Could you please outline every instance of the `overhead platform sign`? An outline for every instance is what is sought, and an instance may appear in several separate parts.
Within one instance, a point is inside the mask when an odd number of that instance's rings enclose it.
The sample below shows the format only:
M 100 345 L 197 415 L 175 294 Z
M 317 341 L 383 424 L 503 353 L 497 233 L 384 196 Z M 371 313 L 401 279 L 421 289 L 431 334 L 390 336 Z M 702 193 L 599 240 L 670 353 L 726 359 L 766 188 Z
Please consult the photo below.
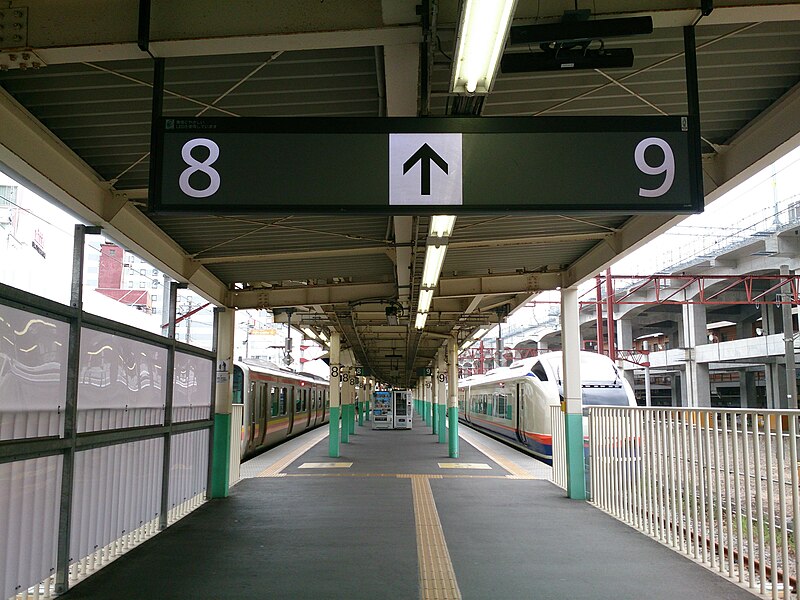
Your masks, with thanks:
M 158 127 L 151 162 L 150 211 L 159 212 L 211 213 L 422 214 L 613 212 L 629 214 L 701 212 L 703 203 L 698 120 L 683 116 L 654 117 L 314 118 L 162 118 Z

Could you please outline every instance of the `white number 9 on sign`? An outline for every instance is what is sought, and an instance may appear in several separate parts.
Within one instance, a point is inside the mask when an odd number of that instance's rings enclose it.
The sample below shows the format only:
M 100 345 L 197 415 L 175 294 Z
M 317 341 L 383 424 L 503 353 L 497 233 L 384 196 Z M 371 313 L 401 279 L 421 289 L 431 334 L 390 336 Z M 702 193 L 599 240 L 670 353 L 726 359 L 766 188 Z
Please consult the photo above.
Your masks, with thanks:
M 658 175 L 665 174 L 664 179 L 660 186 L 654 189 L 639 188 L 639 195 L 643 197 L 660 197 L 667 193 L 673 184 L 675 173 L 675 164 L 673 152 L 669 144 L 664 139 L 653 137 L 643 139 L 636 147 L 634 155 L 635 159 L 635 163 L 641 172 L 647 175 Z M 645 153 L 647 149 L 654 146 L 658 147 L 663 153 L 663 161 L 657 165 L 650 165 L 645 158 Z
M 181 174 L 179 178 L 179 186 L 182 192 L 193 198 L 203 198 L 211 196 L 219 190 L 221 181 L 219 172 L 210 166 L 219 158 L 220 151 L 218 145 L 211 140 L 204 138 L 196 138 L 185 143 L 181 150 L 181 155 L 184 161 L 188 166 Z M 189 179 L 195 172 L 203 172 L 209 179 L 209 186 L 203 189 L 197 189 L 191 186 Z M 207 148 L 209 154 L 205 161 L 198 161 L 192 155 L 192 150 L 198 146 Z

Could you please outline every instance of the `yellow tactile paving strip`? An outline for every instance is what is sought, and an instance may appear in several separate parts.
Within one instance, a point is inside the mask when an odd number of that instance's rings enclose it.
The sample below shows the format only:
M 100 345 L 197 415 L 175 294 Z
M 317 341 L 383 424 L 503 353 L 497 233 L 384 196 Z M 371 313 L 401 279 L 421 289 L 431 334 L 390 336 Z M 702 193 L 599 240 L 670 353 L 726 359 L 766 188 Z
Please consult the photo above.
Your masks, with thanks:
M 310 440 L 274 463 L 269 467 L 261 472 L 255 477 L 282 477 L 286 475 L 282 471 L 324 438 L 328 433 L 326 429 L 322 428 L 324 430 L 316 435 L 312 436 Z
M 507 478 L 516 479 L 532 480 L 540 478 L 533 475 L 512 461 L 501 456 L 495 454 L 487 447 L 473 440 L 468 440 L 462 437 L 462 439 L 471 445 L 494 462 L 511 474 Z
M 451 560 L 429 482 L 430 478 L 441 478 L 441 476 L 417 475 L 410 475 L 412 490 L 415 517 L 421 598 L 425 600 L 454 600 L 462 597 L 457 583 Z

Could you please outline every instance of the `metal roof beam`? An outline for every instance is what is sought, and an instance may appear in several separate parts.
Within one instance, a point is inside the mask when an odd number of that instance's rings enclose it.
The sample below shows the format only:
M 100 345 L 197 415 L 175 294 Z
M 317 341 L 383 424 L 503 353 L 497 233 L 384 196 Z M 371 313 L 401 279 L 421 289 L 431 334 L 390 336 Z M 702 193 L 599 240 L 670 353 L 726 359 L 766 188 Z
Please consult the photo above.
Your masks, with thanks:
M 395 297 L 396 289 L 394 283 L 367 283 L 363 284 L 346 284 L 327 286 L 313 286 L 294 288 L 275 288 L 264 290 L 231 291 L 231 305 L 238 309 L 287 307 L 294 306 L 327 305 L 378 299 L 391 299 Z
M 364 47 L 414 43 L 421 41 L 421 29 L 416 23 L 384 25 L 381 0 L 361 0 L 357 2 L 320 2 L 316 0 L 259 0 L 229 0 L 223 3 L 212 0 L 194 0 L 190 2 L 154 2 L 152 6 L 149 50 L 156 56 L 163 57 L 216 55 L 330 48 Z M 86 3 L 60 0 L 29 0 L 25 4 L 28 8 L 28 41 L 46 64 L 70 63 L 149 58 L 137 45 L 139 0 L 105 0 L 100 11 L 98 3 L 92 3 L 95 8 L 87 13 Z
M 797 84 L 736 134 L 717 154 L 704 160 L 704 183 L 707 205 L 800 145 L 800 121 L 796 118 L 800 111 L 800 84 Z
M 448 298 L 471 297 L 477 295 L 489 296 L 494 295 L 526 293 L 531 294 L 539 291 L 555 289 L 561 285 L 561 273 L 532 273 L 528 274 L 498 275 L 457 278 L 441 278 L 434 301 L 439 298 Z
M 22 107 L 5 90 L 0 89 L 0 168 L 44 197 L 53 200 L 85 222 L 102 227 L 109 236 L 176 280 L 188 282 L 192 289 L 210 301 L 222 305 L 226 305 L 228 291 L 226 286 L 202 266 L 192 263 L 178 245 L 151 222 L 147 217 L 101 180 L 96 173 Z

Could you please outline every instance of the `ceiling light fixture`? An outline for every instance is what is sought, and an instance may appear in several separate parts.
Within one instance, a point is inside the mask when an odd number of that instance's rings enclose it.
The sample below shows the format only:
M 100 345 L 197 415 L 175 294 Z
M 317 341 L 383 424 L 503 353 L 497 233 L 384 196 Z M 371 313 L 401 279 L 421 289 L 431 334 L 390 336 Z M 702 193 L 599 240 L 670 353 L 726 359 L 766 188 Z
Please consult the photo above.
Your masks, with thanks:
M 418 312 L 416 316 L 415 325 L 415 329 L 423 329 L 425 325 L 427 317 L 427 313 L 422 312 Z
M 489 94 L 497 69 L 498 61 L 503 49 L 517 0 L 462 0 L 460 8 L 460 17 L 457 38 L 456 54 L 450 88 L 452 93 Z

